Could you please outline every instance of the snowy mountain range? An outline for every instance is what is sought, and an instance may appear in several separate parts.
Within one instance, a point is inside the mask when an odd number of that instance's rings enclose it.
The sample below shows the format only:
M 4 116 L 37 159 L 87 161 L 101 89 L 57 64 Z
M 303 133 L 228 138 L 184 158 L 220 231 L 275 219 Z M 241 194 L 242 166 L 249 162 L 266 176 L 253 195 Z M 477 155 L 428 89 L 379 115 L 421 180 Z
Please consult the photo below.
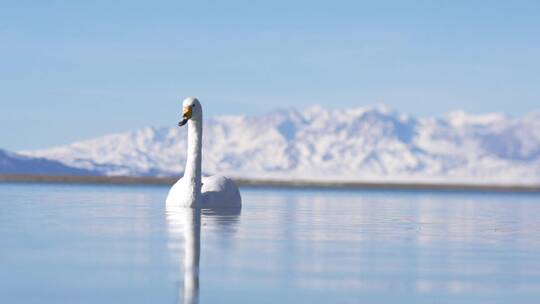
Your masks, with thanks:
M 88 170 L 70 167 L 56 161 L 42 158 L 34 158 L 20 155 L 2 150 L 0 150 L 0 174 L 19 174 L 42 175 L 94 175 L 98 173 Z
M 437 118 L 416 118 L 387 109 L 383 106 L 342 109 L 330 109 L 314 106 L 303 111 L 293 110 L 281 110 L 258 116 L 220 116 L 205 120 L 203 151 L 203 171 L 209 174 L 220 173 L 235 177 L 252 178 L 300 179 L 374 181 L 427 181 L 434 182 L 513 183 L 528 184 L 540 182 L 540 111 L 521 118 L 509 118 L 501 114 L 472 115 L 461 111 L 454 111 Z M 148 127 L 130 132 L 114 134 L 39 151 L 21 151 L 23 155 L 59 161 L 65 165 L 109 175 L 169 176 L 182 174 L 186 156 L 186 127 Z

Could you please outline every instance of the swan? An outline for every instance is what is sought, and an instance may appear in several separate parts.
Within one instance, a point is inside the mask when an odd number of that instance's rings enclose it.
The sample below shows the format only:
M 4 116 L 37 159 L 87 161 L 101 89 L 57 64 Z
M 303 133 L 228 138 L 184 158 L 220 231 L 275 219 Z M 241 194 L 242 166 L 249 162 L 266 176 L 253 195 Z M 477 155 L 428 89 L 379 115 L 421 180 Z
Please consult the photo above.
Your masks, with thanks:
M 181 127 L 187 124 L 188 130 L 187 155 L 184 176 L 177 181 L 171 188 L 166 200 L 167 208 L 182 207 L 218 208 L 229 207 L 241 207 L 241 198 L 239 190 L 233 180 L 224 176 L 217 175 L 206 177 L 201 177 L 202 155 L 203 112 L 201 104 L 197 98 L 193 97 L 188 97 L 183 102 L 183 111 L 182 120 L 177 124 Z

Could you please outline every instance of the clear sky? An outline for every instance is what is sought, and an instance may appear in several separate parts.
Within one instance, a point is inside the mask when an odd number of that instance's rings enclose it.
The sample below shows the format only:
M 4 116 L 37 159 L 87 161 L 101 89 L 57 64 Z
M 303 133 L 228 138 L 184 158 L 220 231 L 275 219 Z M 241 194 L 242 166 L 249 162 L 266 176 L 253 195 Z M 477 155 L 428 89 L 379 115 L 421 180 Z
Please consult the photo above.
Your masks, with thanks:
M 206 115 L 260 113 L 276 108 L 302 108 L 316 103 L 330 108 L 380 104 L 417 116 L 439 115 L 451 109 L 462 109 L 475 113 L 498 111 L 518 117 L 540 107 L 540 1 L 231 1 L 0 1 L 0 147 L 12 150 L 42 148 L 109 133 L 150 125 L 174 125 L 178 120 L 181 98 L 190 95 L 198 96 L 204 105 Z

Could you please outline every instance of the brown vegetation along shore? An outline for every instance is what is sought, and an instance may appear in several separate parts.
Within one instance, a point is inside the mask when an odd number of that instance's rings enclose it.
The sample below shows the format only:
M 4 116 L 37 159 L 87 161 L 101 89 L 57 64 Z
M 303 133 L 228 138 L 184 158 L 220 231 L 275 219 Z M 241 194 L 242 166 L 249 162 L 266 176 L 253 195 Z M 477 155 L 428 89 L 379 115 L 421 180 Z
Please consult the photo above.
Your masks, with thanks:
M 351 182 L 329 181 L 289 180 L 240 179 L 235 179 L 239 186 L 250 187 L 300 188 L 324 188 L 347 189 L 370 189 L 393 190 L 440 190 L 463 191 L 486 191 L 509 192 L 535 192 L 540 193 L 540 185 L 485 184 L 423 183 L 373 182 Z M 171 185 L 178 179 L 174 177 L 142 177 L 120 176 L 61 176 L 39 175 L 0 175 L 0 182 L 25 182 L 48 183 L 69 183 L 84 184 L 153 185 Z

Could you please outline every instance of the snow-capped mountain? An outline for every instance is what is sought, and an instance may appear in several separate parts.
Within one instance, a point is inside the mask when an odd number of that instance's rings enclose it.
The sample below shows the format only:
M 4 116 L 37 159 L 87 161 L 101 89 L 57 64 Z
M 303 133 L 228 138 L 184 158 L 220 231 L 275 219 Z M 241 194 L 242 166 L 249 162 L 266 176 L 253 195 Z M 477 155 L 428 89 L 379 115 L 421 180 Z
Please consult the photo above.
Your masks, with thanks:
M 87 170 L 78 168 L 73 168 L 56 161 L 42 158 L 35 158 L 19 155 L 0 149 L 0 174 L 25 174 L 40 175 L 44 174 L 49 175 L 94 175 L 98 173 Z
M 234 177 L 374 181 L 434 181 L 457 182 L 509 182 L 527 184 L 540 182 L 540 113 L 532 113 L 525 117 L 513 119 L 500 114 L 471 115 L 458 110 L 440 117 L 419 119 L 389 110 L 381 106 L 331 110 L 316 106 L 303 111 L 283 110 L 260 116 L 221 116 L 206 120 L 204 128 L 203 171 L 207 173 L 223 173 Z M 40 151 L 24 151 L 25 155 L 52 159 L 74 167 L 93 170 L 109 175 L 177 175 L 182 173 L 186 155 L 186 127 L 148 127 L 126 133 L 109 135 Z

